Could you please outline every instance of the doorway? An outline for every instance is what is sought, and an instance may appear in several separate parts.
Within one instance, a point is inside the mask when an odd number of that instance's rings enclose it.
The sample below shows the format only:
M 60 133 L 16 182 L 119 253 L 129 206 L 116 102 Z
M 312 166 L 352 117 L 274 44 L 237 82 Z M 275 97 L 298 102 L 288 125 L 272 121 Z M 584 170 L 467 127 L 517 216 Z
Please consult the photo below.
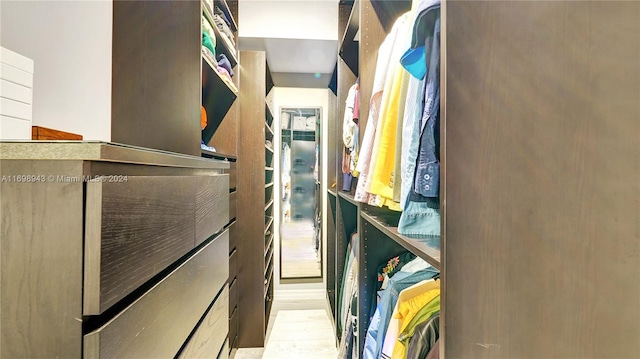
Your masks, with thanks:
M 319 186 L 320 140 L 320 130 L 321 108 L 284 108 L 280 110 L 282 144 L 281 149 L 281 206 L 280 245 L 280 279 L 322 279 L 321 202 L 319 198 L 320 190 Z

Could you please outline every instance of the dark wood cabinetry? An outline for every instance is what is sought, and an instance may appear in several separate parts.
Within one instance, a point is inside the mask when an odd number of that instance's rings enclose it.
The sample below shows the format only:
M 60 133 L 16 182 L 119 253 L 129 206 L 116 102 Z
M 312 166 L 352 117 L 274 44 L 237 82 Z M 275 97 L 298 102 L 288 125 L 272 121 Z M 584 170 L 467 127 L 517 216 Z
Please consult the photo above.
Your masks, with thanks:
M 640 288 L 638 283 L 640 239 L 637 224 L 639 209 L 635 201 L 640 195 L 638 159 L 640 115 L 640 4 L 632 2 L 595 3 L 591 2 L 466 2 L 442 0 L 441 14 L 441 204 L 442 234 L 440 240 L 418 240 L 397 234 L 398 213 L 353 201 L 352 193 L 341 191 L 341 141 L 334 147 L 338 189 L 326 193 L 334 215 L 335 236 L 329 236 L 330 260 L 328 292 L 332 310 L 337 314 L 336 292 L 340 290 L 348 237 L 355 228 L 359 231 L 358 264 L 359 295 L 358 304 L 359 350 L 361 354 L 369 319 L 376 266 L 405 250 L 414 253 L 441 271 L 442 298 L 440 356 L 448 358 L 602 358 L 634 358 L 640 356 Z M 342 118 L 347 89 L 359 75 L 361 93 L 360 112 L 367 114 L 378 49 L 395 18 L 410 9 L 410 1 L 341 1 L 339 6 L 340 32 L 344 34 L 337 66 L 337 118 Z M 355 29 L 360 31 L 360 41 L 351 41 Z M 361 135 L 367 123 L 360 118 Z
M 22 143 L 0 143 L 1 176 L 14 176 L 20 173 L 41 173 L 43 180 L 2 182 L 0 204 L 2 210 L 1 295 L 2 329 L 0 339 L 1 357 L 75 357 L 102 358 L 151 357 L 197 357 L 206 349 L 208 357 L 215 357 L 223 346 L 228 333 L 226 320 L 213 331 L 208 328 L 223 307 L 225 320 L 228 307 L 228 264 L 229 230 L 224 228 L 228 215 L 228 163 L 190 156 L 104 143 L 60 142 Z M 200 348 L 198 342 L 207 342 L 206 348 Z
M 238 341 L 240 347 L 264 347 L 267 323 L 273 298 L 274 253 L 273 248 L 274 200 L 273 196 L 274 176 L 273 160 L 274 156 L 273 140 L 274 132 L 272 128 L 273 115 L 266 101 L 266 96 L 273 86 L 270 80 L 270 73 L 267 65 L 265 51 L 241 51 L 240 56 L 242 71 L 240 75 L 239 130 L 242 135 L 242 142 L 238 147 L 238 164 L 237 168 L 239 175 L 237 182 L 238 194 L 238 205 L 237 222 L 239 235 L 238 252 L 238 279 L 239 310 L 238 317 Z

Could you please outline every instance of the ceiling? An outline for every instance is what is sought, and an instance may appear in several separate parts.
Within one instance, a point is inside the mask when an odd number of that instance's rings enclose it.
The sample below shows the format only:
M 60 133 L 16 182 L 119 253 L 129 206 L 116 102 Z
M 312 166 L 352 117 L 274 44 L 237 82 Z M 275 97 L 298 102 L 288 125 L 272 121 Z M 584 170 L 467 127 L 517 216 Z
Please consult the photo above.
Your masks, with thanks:
M 261 50 L 266 51 L 267 60 L 271 71 L 274 85 L 282 87 L 324 88 L 328 87 L 338 54 L 338 36 L 337 32 L 338 0 L 250 0 L 239 2 L 239 50 Z

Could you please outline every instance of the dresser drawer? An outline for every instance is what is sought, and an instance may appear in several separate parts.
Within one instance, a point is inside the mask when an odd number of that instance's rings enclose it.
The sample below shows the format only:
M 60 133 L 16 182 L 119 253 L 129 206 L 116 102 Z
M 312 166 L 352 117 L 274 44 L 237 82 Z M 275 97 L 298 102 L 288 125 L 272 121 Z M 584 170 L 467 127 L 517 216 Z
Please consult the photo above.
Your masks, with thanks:
M 219 354 L 217 358 L 220 359 L 228 359 L 229 357 L 229 340 L 227 339 L 224 344 L 222 349 Z
M 195 232 L 196 238 L 196 246 L 201 243 L 212 235 L 220 231 L 229 221 L 230 198 L 228 190 L 229 182 L 229 175 L 225 174 L 219 175 L 197 177 L 195 206 L 196 212 L 196 228 Z
M 161 358 L 174 357 L 178 352 L 216 295 L 225 284 L 228 276 L 228 231 L 225 231 L 198 251 L 189 259 L 102 327 L 84 336 L 84 358 Z M 221 309 L 225 314 L 227 309 Z
M 100 314 L 188 252 L 205 239 L 221 229 L 228 217 L 228 193 L 222 190 L 228 184 L 228 175 L 208 176 L 148 176 L 102 177 L 100 181 L 86 183 L 85 246 L 84 303 L 83 308 L 84 315 L 95 315 Z
M 204 319 L 200 324 L 178 357 L 182 359 L 197 358 L 207 359 L 216 356 L 224 345 L 228 334 L 229 325 L 228 316 L 228 300 L 229 290 L 226 285 L 223 290 L 208 311 Z

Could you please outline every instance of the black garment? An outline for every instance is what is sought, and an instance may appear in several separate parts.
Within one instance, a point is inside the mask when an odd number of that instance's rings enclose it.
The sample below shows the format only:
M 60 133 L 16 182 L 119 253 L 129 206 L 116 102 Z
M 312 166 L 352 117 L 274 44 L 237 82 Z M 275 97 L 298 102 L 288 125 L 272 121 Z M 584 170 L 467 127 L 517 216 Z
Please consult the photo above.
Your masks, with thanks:
M 414 334 L 410 340 L 406 358 L 409 359 L 422 359 L 426 358 L 432 348 L 434 347 L 435 343 L 439 338 L 439 313 L 435 314 L 428 320 L 419 324 L 415 327 Z

